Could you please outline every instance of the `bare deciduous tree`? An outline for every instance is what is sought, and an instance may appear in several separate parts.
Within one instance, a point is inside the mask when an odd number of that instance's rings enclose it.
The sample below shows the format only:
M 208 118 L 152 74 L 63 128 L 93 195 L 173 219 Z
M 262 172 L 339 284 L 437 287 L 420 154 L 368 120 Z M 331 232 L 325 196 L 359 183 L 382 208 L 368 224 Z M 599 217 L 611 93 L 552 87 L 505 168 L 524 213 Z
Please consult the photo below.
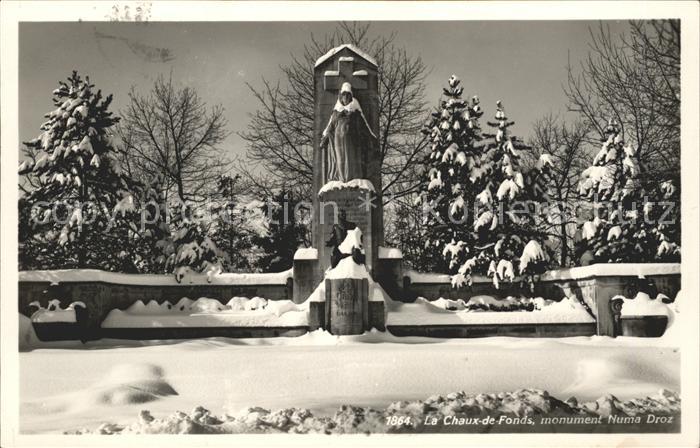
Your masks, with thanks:
M 344 43 L 350 43 L 362 48 L 377 59 L 379 67 L 379 107 L 380 125 L 379 146 L 381 154 L 384 193 L 399 196 L 415 191 L 419 178 L 409 175 L 411 167 L 421 161 L 426 142 L 419 131 L 426 109 L 424 98 L 424 80 L 427 70 L 420 57 L 409 56 L 406 51 L 394 45 L 394 35 L 370 38 L 368 24 L 362 25 L 341 23 L 335 32 L 319 40 L 312 35 L 310 44 L 306 45 L 301 56 L 293 56 L 291 64 L 281 67 L 285 78 L 285 87 L 264 80 L 260 90 L 249 85 L 261 108 L 253 114 L 247 130 L 239 134 L 248 144 L 247 159 L 238 165 L 244 178 L 253 188 L 264 190 L 282 185 L 303 192 L 308 197 L 312 179 L 314 113 L 312 78 L 315 60 L 330 49 Z M 259 172 L 269 173 L 264 178 Z
M 578 202 L 578 181 L 580 174 L 590 162 L 590 152 L 586 143 L 589 133 L 589 127 L 582 121 L 578 121 L 568 124 L 559 117 L 549 113 L 535 122 L 533 126 L 533 135 L 529 143 L 533 150 L 531 153 L 526 154 L 526 164 L 532 165 L 543 154 L 549 154 L 553 162 L 548 177 L 548 194 L 550 201 L 550 211 L 545 222 L 542 223 L 545 232 L 556 239 L 560 265 L 567 266 L 571 260 L 571 252 L 574 235 L 576 231 L 576 218 L 573 212 Z
M 230 165 L 219 146 L 227 135 L 223 106 L 218 105 L 209 109 L 192 87 L 176 88 L 171 76 L 167 79 L 161 76 L 155 82 L 152 90 L 144 95 L 132 90 L 129 95 L 130 103 L 122 114 L 123 118 L 118 131 L 121 138 L 122 165 L 134 178 L 145 180 L 159 175 L 165 182 L 166 194 L 173 190 L 181 200 L 199 200 L 210 191 L 219 175 L 226 171 Z
M 640 148 L 640 161 L 652 174 L 653 179 L 678 177 L 680 162 L 680 22 L 676 20 L 660 20 L 656 21 L 631 22 L 629 35 L 615 36 L 602 23 L 597 30 L 591 30 L 590 54 L 581 64 L 578 72 L 569 63 L 567 84 L 565 88 L 570 110 L 579 113 L 588 125 L 602 138 L 608 119 L 615 119 L 621 126 L 624 139 Z

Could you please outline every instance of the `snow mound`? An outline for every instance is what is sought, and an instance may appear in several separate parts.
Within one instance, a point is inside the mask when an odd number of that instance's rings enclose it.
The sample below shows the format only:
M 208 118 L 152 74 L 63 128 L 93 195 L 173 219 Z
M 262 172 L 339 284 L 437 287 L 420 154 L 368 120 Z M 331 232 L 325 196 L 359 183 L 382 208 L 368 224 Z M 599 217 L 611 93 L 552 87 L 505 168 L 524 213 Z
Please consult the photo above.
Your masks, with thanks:
M 686 337 L 682 334 L 681 327 L 678 323 L 680 310 L 680 303 L 684 294 L 682 290 L 677 293 L 674 302 L 668 305 L 668 321 L 666 329 L 661 339 L 676 346 L 681 346 Z M 660 300 L 658 296 L 656 300 Z
M 93 387 L 90 395 L 93 400 L 105 405 L 118 405 L 150 402 L 168 396 L 178 394 L 164 378 L 162 367 L 150 364 L 121 364 L 113 367 L 104 379 Z
M 33 407 L 43 414 L 64 413 L 62 412 L 76 413 L 88 410 L 92 412 L 100 412 L 99 408 L 137 404 L 155 401 L 168 396 L 179 395 L 165 379 L 162 368 L 153 364 L 143 363 L 117 364 L 107 373 L 103 379 L 78 391 L 59 395 L 30 404 L 30 409 Z
M 646 363 L 632 355 L 618 352 L 611 352 L 609 356 L 602 358 L 592 358 L 584 357 L 575 364 L 575 375 L 571 384 L 564 392 L 568 394 L 582 396 L 596 396 L 600 391 L 600 385 L 604 384 L 606 392 L 618 396 L 632 397 L 641 395 L 652 395 L 659 391 L 674 374 L 668 366 L 657 365 Z
M 19 335 L 18 339 L 20 351 L 26 351 L 41 345 L 41 342 L 38 338 L 35 332 L 33 327 L 32 322 L 29 318 L 19 313 Z
M 227 414 L 221 417 L 213 416 L 209 410 L 198 405 L 190 414 L 176 412 L 163 419 L 154 418 L 149 411 L 141 411 L 137 422 L 127 425 L 105 423 L 93 430 L 85 428 L 74 433 L 79 434 L 206 434 L 269 433 L 323 434 L 358 434 L 414 432 L 434 432 L 434 428 L 426 427 L 425 422 L 431 420 L 442 421 L 448 417 L 461 418 L 473 420 L 490 416 L 498 419 L 502 416 L 514 418 L 525 418 L 537 416 L 552 416 L 560 418 L 564 424 L 569 423 L 575 425 L 576 419 L 611 415 L 632 416 L 653 414 L 657 416 L 679 415 L 681 408 L 678 393 L 662 389 L 654 396 L 622 402 L 610 393 L 594 401 L 578 405 L 578 401 L 573 397 L 563 401 L 540 389 L 521 389 L 511 392 L 470 394 L 455 392 L 444 395 L 434 395 L 424 400 L 398 401 L 390 404 L 383 410 L 343 404 L 332 416 L 316 416 L 308 409 L 286 408 L 275 411 L 259 407 L 250 407 L 233 414 Z M 387 419 L 393 416 L 403 418 L 406 423 L 399 425 L 386 425 Z
M 664 389 L 659 389 L 655 395 L 642 398 L 635 398 L 628 401 L 621 401 L 612 394 L 608 394 L 594 401 L 583 403 L 581 409 L 590 413 L 605 417 L 613 415 L 626 416 L 633 416 L 653 414 L 654 415 L 668 415 L 677 414 L 681 412 L 680 398 L 678 393 Z

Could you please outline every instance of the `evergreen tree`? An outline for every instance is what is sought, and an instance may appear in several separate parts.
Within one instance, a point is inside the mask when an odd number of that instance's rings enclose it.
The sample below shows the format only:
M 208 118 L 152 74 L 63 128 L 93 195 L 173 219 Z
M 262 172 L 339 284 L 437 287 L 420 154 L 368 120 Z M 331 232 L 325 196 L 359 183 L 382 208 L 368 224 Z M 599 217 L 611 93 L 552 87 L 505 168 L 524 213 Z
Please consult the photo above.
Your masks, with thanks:
M 424 208 L 430 212 L 426 217 L 426 246 L 441 248 L 443 256 L 448 260 L 454 287 L 471 283 L 471 274 L 484 274 L 492 277 L 497 286 L 501 280 L 512 281 L 518 274 L 534 274 L 545 270 L 546 256 L 541 246 L 542 236 L 536 227 L 532 200 L 543 194 L 539 178 L 546 174 L 549 159 L 544 158 L 539 165 L 539 169 L 525 175 L 519 169 L 519 152 L 526 146 L 510 135 L 509 128 L 514 123 L 507 120 L 502 105 L 498 102 L 495 121 L 488 124 L 496 129 L 494 134 L 482 133 L 477 120 L 483 113 L 480 107 L 478 97 L 474 96 L 468 106 L 461 98 L 463 91 L 458 78 L 453 75 L 449 81 L 449 87 L 443 90 L 444 98 L 423 131 L 432 141 L 432 152 L 426 159 L 427 179 L 421 197 Z
M 588 253 L 593 262 L 647 262 L 678 261 L 680 257 L 680 224 L 679 189 L 673 180 L 660 181 L 656 179 L 646 181 L 644 174 L 644 168 L 640 163 L 638 149 L 625 144 L 617 123 L 611 120 L 605 130 L 606 135 L 600 150 L 593 160 L 593 164 L 582 173 L 579 188 L 580 195 L 593 203 L 593 216 L 581 225 L 581 239 L 578 243 L 577 255 Z
M 495 120 L 487 123 L 496 133 L 483 134 L 487 142 L 481 154 L 481 176 L 472 176 L 472 187 L 478 192 L 474 206 L 475 215 L 473 225 L 474 236 L 471 256 L 464 261 L 453 280 L 453 284 L 459 285 L 470 282 L 470 274 L 477 273 L 489 275 L 497 287 L 500 281 L 512 281 L 520 274 L 531 280 L 533 275 L 543 272 L 548 258 L 542 247 L 544 236 L 537 226 L 537 204 L 543 197 L 544 191 L 538 188 L 540 179 L 545 176 L 550 160 L 545 157 L 538 163 L 538 168 L 524 175 L 520 166 L 521 151 L 529 149 L 522 141 L 511 135 L 509 128 L 515 123 L 507 119 L 502 103 L 498 100 Z M 448 245 L 447 251 L 453 255 L 461 255 Z
M 480 106 L 478 97 L 474 96 L 469 103 L 462 99 L 463 88 L 455 74 L 448 81 L 448 87 L 443 89 L 443 98 L 422 131 L 431 140 L 431 151 L 425 160 L 427 179 L 423 186 L 419 201 L 423 209 L 425 250 L 431 254 L 427 258 L 437 258 L 447 248 L 446 243 L 456 252 L 466 253 L 473 242 L 473 234 L 469 223 L 474 220 L 470 208 L 477 194 L 471 185 L 483 174 L 481 164 L 481 132 L 478 120 L 483 113 Z M 449 262 L 449 270 L 453 272 L 458 265 L 458 256 L 452 256 Z
M 53 102 L 57 108 L 44 116 L 49 119 L 41 126 L 42 133 L 35 139 L 24 144 L 37 155 L 36 162 L 28 159 L 19 166 L 19 174 L 33 177 L 35 187 L 20 201 L 21 217 L 30 217 L 29 222 L 19 223 L 25 229 L 20 232 L 20 260 L 33 256 L 41 258 L 36 262 L 46 268 L 69 267 L 79 268 L 94 267 L 117 269 L 123 264 L 123 252 L 118 249 L 123 245 L 129 221 L 137 212 L 136 200 L 132 192 L 134 185 L 122 171 L 116 158 L 116 152 L 111 141 L 111 128 L 119 120 L 108 111 L 113 96 L 103 97 L 99 89 L 97 93 L 87 77 L 83 80 L 75 70 L 66 82 L 59 82 L 59 88 L 53 91 Z
M 211 222 L 204 213 L 192 204 L 177 200 L 170 208 L 170 240 L 162 240 L 163 251 L 168 255 L 165 267 L 173 272 L 177 281 L 181 282 L 186 276 L 193 272 L 206 274 L 211 282 L 211 277 L 223 271 L 224 255 L 209 236 Z
M 169 256 L 173 251 L 172 241 L 170 236 L 169 213 L 165 196 L 165 182 L 161 176 L 157 176 L 142 187 L 142 206 L 139 224 L 141 232 L 134 232 L 134 253 L 135 265 L 140 273 L 156 273 L 161 274 L 167 272 L 166 264 Z

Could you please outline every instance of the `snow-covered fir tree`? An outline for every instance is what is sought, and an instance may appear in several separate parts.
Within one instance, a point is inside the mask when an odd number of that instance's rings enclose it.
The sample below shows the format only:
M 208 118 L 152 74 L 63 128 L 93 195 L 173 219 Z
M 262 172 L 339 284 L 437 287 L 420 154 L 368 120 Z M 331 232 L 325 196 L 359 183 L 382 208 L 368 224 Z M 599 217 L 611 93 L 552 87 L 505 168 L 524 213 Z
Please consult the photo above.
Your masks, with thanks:
M 164 181 L 161 176 L 157 176 L 141 186 L 140 193 L 142 204 L 138 230 L 131 233 L 134 239 L 135 263 L 140 273 L 167 273 L 167 261 L 173 250 L 169 222 L 167 202 L 164 191 Z
M 671 180 L 645 179 L 643 166 L 639 163 L 639 149 L 625 143 L 617 123 L 610 119 L 605 131 L 605 135 L 601 148 L 593 160 L 593 164 L 582 173 L 579 185 L 579 194 L 592 203 L 591 217 L 581 225 L 581 238 L 577 246 L 577 254 L 586 258 L 591 262 L 659 262 L 678 261 L 680 257 L 680 199 L 678 186 Z
M 210 282 L 212 276 L 220 274 L 223 270 L 224 259 L 225 255 L 219 249 L 209 236 L 211 221 L 205 213 L 194 204 L 181 201 L 174 201 L 169 208 L 169 224 L 171 239 L 162 241 L 161 245 L 164 253 L 169 254 L 166 261 L 166 268 L 173 272 L 177 281 L 180 282 L 191 273 L 206 273 Z
M 526 147 L 520 141 L 510 135 L 509 128 L 514 123 L 507 120 L 501 102 L 497 104 L 496 120 L 488 124 L 496 129 L 494 134 L 482 134 L 478 122 L 482 113 L 477 96 L 467 105 L 461 98 L 462 90 L 457 77 L 453 75 L 443 93 L 447 99 L 443 100 L 424 131 L 432 140 L 432 150 L 427 159 L 427 183 L 421 197 L 424 207 L 433 210 L 436 214 L 430 214 L 426 223 L 427 243 L 442 248 L 442 255 L 448 260 L 454 286 L 458 287 L 471 283 L 471 274 L 490 275 L 497 286 L 501 281 L 511 281 L 520 275 L 536 274 L 544 270 L 547 257 L 542 247 L 543 237 L 536 227 L 531 200 L 536 199 L 538 189 L 532 185 L 536 177 L 545 172 L 550 161 L 546 157 L 540 161 L 538 173 L 522 174 L 519 168 L 519 151 Z
M 99 89 L 97 93 L 87 77 L 83 80 L 75 70 L 66 82 L 59 82 L 59 87 L 53 91 L 53 101 L 56 109 L 46 114 L 47 121 L 41 126 L 41 134 L 35 139 L 24 144 L 35 154 L 35 160 L 25 160 L 19 167 L 19 174 L 33 177 L 35 187 L 23 197 L 20 207 L 29 208 L 31 217 L 28 223 L 22 223 L 29 230 L 25 247 L 43 248 L 36 253 L 45 257 L 43 264 L 47 267 L 96 267 L 119 269 L 126 255 L 121 249 L 129 222 L 138 211 L 133 191 L 133 183 L 121 169 L 111 139 L 111 128 L 119 120 L 108 110 L 113 96 L 103 97 Z
M 431 143 L 431 150 L 424 162 L 426 166 L 426 182 L 422 185 L 419 203 L 423 209 L 423 237 L 426 251 L 433 253 L 433 258 L 441 255 L 447 243 L 456 251 L 467 253 L 472 243 L 473 232 L 469 223 L 473 218 L 470 207 L 478 193 L 471 187 L 475 179 L 471 176 L 481 177 L 482 173 L 481 158 L 481 132 L 478 120 L 483 114 L 478 97 L 474 96 L 469 103 L 462 99 L 463 88 L 458 77 L 454 75 L 448 81 L 448 87 L 443 89 L 443 96 L 438 107 L 422 130 Z M 455 257 L 450 262 L 450 268 L 454 268 L 457 262 Z
M 510 128 L 515 123 L 508 120 L 502 103 L 498 101 L 494 121 L 487 122 L 495 132 L 484 134 L 486 143 L 481 154 L 481 170 L 471 176 L 472 188 L 478 191 L 474 205 L 473 242 L 471 253 L 459 267 L 457 275 L 452 278 L 456 287 L 469 282 L 473 273 L 485 274 L 491 277 L 497 288 L 501 281 L 514 281 L 519 275 L 531 280 L 533 275 L 544 271 L 548 257 L 543 248 L 544 236 L 537 226 L 536 219 L 537 208 L 536 203 L 542 199 L 537 186 L 538 177 L 544 177 L 551 161 L 546 157 L 542 158 L 536 170 L 523 174 L 520 165 L 521 152 L 528 147 L 510 133 Z M 445 249 L 446 254 L 458 259 L 461 254 L 454 245 L 450 244 Z

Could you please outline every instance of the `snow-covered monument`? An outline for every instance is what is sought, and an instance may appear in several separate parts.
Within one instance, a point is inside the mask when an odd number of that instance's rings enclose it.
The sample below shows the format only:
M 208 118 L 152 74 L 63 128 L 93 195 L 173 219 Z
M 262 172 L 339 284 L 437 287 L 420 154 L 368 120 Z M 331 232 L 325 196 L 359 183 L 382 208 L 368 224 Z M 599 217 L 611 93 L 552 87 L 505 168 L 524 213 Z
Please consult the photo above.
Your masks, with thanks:
M 419 273 L 404 267 L 400 250 L 384 247 L 381 164 L 376 138 L 379 132 L 378 66 L 371 56 L 351 45 L 340 45 L 319 58 L 314 66 L 314 135 L 312 247 L 298 250 L 289 271 L 273 274 L 229 274 L 192 276 L 180 284 L 173 276 L 124 274 L 91 270 L 20 272 L 19 310 L 42 329 L 53 327 L 87 340 L 103 337 L 150 338 L 293 336 L 321 328 L 336 334 L 358 334 L 373 328 L 399 335 L 462 337 L 497 335 L 538 336 L 604 335 L 613 336 L 625 333 L 625 327 L 641 335 L 658 335 L 674 317 L 668 305 L 680 288 L 680 264 L 601 264 L 547 272 L 540 276 L 530 297 L 524 297 L 516 282 L 503 282 L 499 287 L 489 278 L 471 275 L 471 285 L 455 288 L 449 275 Z

